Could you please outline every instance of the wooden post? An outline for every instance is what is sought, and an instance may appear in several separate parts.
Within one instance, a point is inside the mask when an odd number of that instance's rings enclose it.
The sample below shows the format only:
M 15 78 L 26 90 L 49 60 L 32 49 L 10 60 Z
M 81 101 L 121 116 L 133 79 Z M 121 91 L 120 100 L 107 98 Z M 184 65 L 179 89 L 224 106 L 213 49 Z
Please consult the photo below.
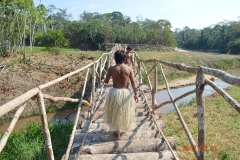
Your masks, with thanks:
M 45 140 L 46 150 L 48 155 L 48 159 L 50 160 L 54 160 L 54 156 L 52 146 L 50 132 L 48 127 L 48 123 L 46 113 L 44 101 L 42 92 L 40 90 L 38 94 L 37 93 L 37 98 L 40 111 L 41 115 L 41 119 L 44 132 L 44 136 Z
M 134 76 L 136 73 L 135 67 L 136 65 L 136 58 L 135 53 L 131 55 L 133 56 L 132 60 L 133 58 L 133 64 L 132 64 Z
M 156 101 L 155 97 L 157 84 L 157 62 L 155 62 L 154 75 L 154 86 L 152 90 L 152 112 L 154 113 L 156 105 L 155 101 L 156 103 Z
M 152 91 L 152 87 L 151 82 L 149 76 L 147 76 L 148 81 L 149 85 L 150 91 Z M 145 67 L 143 61 L 141 61 L 142 66 L 146 75 L 147 75 L 147 72 Z
M 69 142 L 68 147 L 66 151 L 66 152 L 64 159 L 67 160 L 68 160 L 70 151 L 72 146 L 76 130 L 78 123 L 78 119 L 79 121 L 80 114 L 82 103 L 82 102 L 85 92 L 87 82 L 89 70 L 89 69 L 88 67 L 87 71 L 84 84 L 81 96 L 80 102 L 77 107 L 78 107 L 78 109 L 74 120 L 74 124 L 73 128 Z
M 92 67 L 92 73 L 93 71 L 92 76 L 92 103 L 91 112 L 91 116 L 93 113 L 93 111 L 95 103 L 95 82 L 96 78 L 95 73 L 95 62 Z
M 205 126 L 205 114 L 204 97 L 204 89 L 205 77 L 202 71 L 202 69 L 200 66 L 199 69 L 196 79 L 196 97 L 198 117 L 198 147 L 200 150 L 200 158 L 201 160 L 205 160 L 205 152 L 206 148 L 205 139 L 206 135 Z
M 141 70 L 140 61 L 138 61 L 138 75 L 139 81 L 139 85 L 142 85 L 142 75 Z
M 99 77 L 98 68 L 99 64 L 99 60 L 96 65 L 95 72 L 96 75 L 97 73 L 98 78 L 97 82 L 98 86 L 99 89 L 99 82 L 98 84 Z
M 110 66 L 111 66 L 110 61 L 110 56 L 111 52 L 108 56 L 108 60 L 107 71 Z
M 99 85 L 98 83 L 100 89 L 101 87 L 101 86 L 102 72 L 101 73 L 102 69 L 102 57 L 99 62 L 99 68 L 100 66 L 99 73 Z

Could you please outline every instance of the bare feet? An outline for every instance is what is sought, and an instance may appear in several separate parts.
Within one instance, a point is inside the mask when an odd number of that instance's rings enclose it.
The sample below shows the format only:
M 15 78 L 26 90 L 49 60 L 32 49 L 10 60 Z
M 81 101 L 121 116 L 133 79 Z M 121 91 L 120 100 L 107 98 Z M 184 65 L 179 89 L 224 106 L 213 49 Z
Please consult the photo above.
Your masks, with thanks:
M 114 135 L 117 140 L 119 140 L 121 137 L 120 133 L 117 129 L 117 131 L 114 131 Z

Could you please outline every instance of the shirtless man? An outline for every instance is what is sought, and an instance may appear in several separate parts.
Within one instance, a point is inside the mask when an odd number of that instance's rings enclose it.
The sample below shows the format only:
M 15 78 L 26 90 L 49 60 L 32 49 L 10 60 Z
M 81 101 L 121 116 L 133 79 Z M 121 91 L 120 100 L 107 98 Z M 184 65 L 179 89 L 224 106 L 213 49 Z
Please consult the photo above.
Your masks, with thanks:
M 116 65 L 109 68 L 104 82 L 107 84 L 112 76 L 113 82 L 113 87 L 110 91 L 107 97 L 104 109 L 104 119 L 109 126 L 109 130 L 114 132 L 115 135 L 118 140 L 121 138 L 120 133 L 125 131 L 132 130 L 135 126 L 135 101 L 138 102 L 137 92 L 136 85 L 134 81 L 134 76 L 132 71 L 131 68 L 123 63 L 126 58 L 126 54 L 121 50 L 119 50 L 115 52 L 114 56 L 116 63 Z M 129 80 L 130 80 L 133 90 L 128 89 Z
M 124 64 L 130 65 L 130 61 L 131 63 L 132 66 L 133 64 L 132 54 L 130 52 L 132 51 L 132 47 L 130 46 L 129 45 L 126 49 L 126 58 L 124 62 Z

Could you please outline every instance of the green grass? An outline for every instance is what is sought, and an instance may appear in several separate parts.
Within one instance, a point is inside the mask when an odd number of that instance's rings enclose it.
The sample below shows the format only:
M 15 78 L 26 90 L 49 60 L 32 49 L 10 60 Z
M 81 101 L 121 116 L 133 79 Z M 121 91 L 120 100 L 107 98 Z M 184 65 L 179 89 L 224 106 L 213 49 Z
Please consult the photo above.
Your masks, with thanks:
M 3 160 L 16 160 L 14 159 L 23 160 L 43 160 L 47 159 L 47 154 L 44 141 L 44 137 L 43 130 L 41 124 L 33 123 L 29 123 L 26 129 L 27 130 L 21 130 L 20 132 L 16 133 L 12 133 L 9 138 L 7 144 L 0 154 L 0 159 Z M 54 154 L 55 159 L 61 159 L 61 157 L 65 154 L 69 140 L 69 136 L 71 133 L 73 125 L 69 123 L 65 125 L 64 125 L 60 123 L 56 123 L 54 124 L 50 124 L 49 127 Z M 0 134 L 0 138 L 2 138 L 2 134 Z
M 220 96 L 216 93 L 205 98 L 206 129 L 206 146 L 208 146 L 208 149 L 206 153 L 206 159 L 236 160 L 240 160 L 240 152 L 239 148 L 240 144 L 239 138 L 240 126 L 239 120 L 240 118 L 240 114 L 231 106 Z M 177 147 L 178 152 L 181 159 L 196 159 L 192 151 L 184 151 L 184 146 L 191 146 L 186 135 L 175 112 L 163 116 L 161 119 L 166 123 L 166 129 L 164 129 L 164 134 L 167 136 L 174 136 L 176 141 Z M 188 104 L 184 104 L 180 109 L 182 115 L 196 143 L 197 143 L 198 128 L 197 119 L 197 112 L 196 103 L 194 99 Z M 226 90 L 236 101 L 240 102 L 240 87 L 232 87 Z M 210 148 L 212 146 L 217 146 L 217 151 L 211 151 Z
M 89 56 L 99 56 L 104 52 L 102 51 L 83 51 L 79 49 L 73 48 L 58 48 L 60 52 L 60 54 L 84 54 L 84 53 Z M 33 54 L 36 53 L 34 54 L 39 53 L 48 53 L 52 54 L 48 51 L 47 51 L 45 47 L 33 47 L 33 51 L 32 52 Z M 28 45 L 26 48 L 26 52 L 27 54 L 30 53 L 30 48 Z

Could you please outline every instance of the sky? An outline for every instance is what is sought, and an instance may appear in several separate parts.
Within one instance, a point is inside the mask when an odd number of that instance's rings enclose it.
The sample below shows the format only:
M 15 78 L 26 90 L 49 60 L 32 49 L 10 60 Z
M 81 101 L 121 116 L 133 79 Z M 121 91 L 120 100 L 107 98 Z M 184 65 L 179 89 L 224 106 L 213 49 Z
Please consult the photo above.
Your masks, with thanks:
M 165 19 L 169 21 L 172 25 L 172 29 L 178 28 L 182 29 L 186 26 L 197 29 L 201 29 L 220 22 L 225 20 L 234 21 L 240 20 L 240 0 L 121 0 L 117 1 L 103 0 L 34 0 L 35 5 L 38 5 L 40 2 L 46 6 L 53 4 L 55 7 L 63 9 L 67 8 L 67 12 L 72 14 L 74 20 L 79 20 L 79 15 L 83 13 L 84 11 L 89 12 L 97 12 L 101 14 L 106 13 L 112 13 L 113 11 L 117 11 L 121 12 L 125 16 L 129 16 L 132 21 L 136 21 L 137 17 L 141 17 L 143 21 L 145 18 L 151 19 L 156 21 L 160 19 Z

